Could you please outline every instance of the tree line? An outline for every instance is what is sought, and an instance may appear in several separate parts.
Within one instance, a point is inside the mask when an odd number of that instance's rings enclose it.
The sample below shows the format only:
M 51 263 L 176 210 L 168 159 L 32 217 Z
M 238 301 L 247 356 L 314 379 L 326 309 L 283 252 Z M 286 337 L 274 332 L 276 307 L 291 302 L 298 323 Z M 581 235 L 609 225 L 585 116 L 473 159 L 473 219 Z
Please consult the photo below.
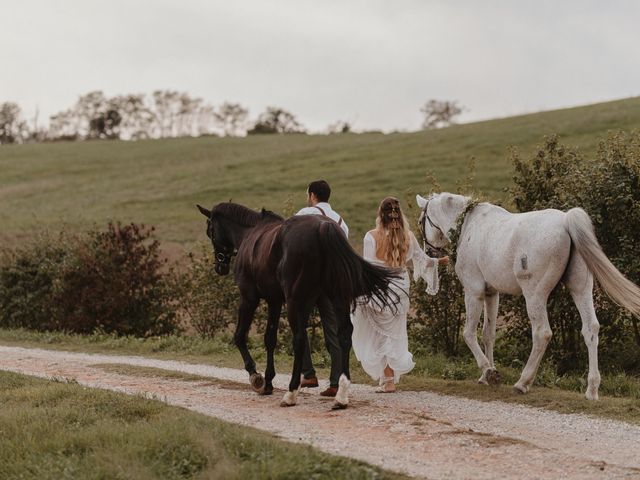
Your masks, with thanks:
M 13 102 L 0 103 L 0 144 L 52 141 L 68 141 L 98 139 L 113 139 L 134 140 L 154 138 L 196 137 L 205 135 L 238 136 L 261 134 L 308 133 L 293 113 L 279 107 L 269 106 L 255 119 L 250 118 L 248 109 L 239 103 L 225 102 L 217 106 L 183 92 L 172 90 L 156 90 L 151 95 L 141 94 L 130 94 L 108 97 L 101 91 L 93 91 L 79 97 L 73 106 L 51 116 L 47 127 L 39 127 L 37 114 L 31 122 L 26 120 L 20 106 Z M 420 109 L 425 118 L 422 127 L 426 129 L 437 128 L 450 125 L 463 110 L 456 102 L 430 100 Z M 349 133 L 352 129 L 351 122 L 337 121 L 327 127 L 327 133 Z

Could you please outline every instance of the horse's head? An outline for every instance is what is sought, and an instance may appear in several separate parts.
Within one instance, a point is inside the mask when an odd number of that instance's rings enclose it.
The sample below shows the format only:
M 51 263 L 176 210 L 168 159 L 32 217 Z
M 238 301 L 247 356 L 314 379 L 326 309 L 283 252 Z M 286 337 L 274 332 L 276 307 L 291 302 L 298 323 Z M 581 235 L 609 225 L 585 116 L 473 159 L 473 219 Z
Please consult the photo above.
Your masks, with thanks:
M 230 270 L 230 262 L 235 253 L 234 245 L 228 231 L 225 227 L 224 222 L 217 218 L 213 212 L 197 204 L 198 209 L 207 219 L 207 224 L 206 233 L 212 243 L 215 259 L 215 271 L 220 275 L 227 275 Z
M 421 235 L 425 245 L 435 250 L 440 250 L 450 243 L 449 231 L 455 227 L 458 216 L 464 209 L 469 198 L 449 193 L 433 193 L 427 199 L 416 194 L 416 201 L 421 210 L 421 214 L 419 218 L 419 227 Z

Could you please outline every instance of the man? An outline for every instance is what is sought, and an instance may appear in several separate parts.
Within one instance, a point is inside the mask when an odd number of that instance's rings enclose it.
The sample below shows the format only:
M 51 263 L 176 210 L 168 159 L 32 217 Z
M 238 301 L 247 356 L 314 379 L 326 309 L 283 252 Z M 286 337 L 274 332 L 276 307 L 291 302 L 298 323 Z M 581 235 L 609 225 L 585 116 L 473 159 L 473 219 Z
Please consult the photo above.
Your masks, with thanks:
M 337 222 L 344 232 L 347 239 L 349 231 L 348 227 L 339 214 L 334 211 L 328 202 L 330 197 L 331 191 L 329 184 L 323 180 L 318 180 L 310 183 L 307 190 L 308 200 L 307 199 L 308 207 L 302 209 L 295 215 L 322 215 L 332 219 Z
M 334 211 L 328 202 L 331 194 L 331 188 L 325 180 L 318 180 L 310 183 L 307 190 L 307 207 L 300 210 L 296 215 L 322 215 L 335 221 L 341 228 L 348 239 L 349 230 L 347 225 L 339 214 Z M 341 348 L 343 352 L 350 352 L 351 346 L 351 334 L 353 329 L 350 319 L 348 306 L 334 305 L 324 305 L 324 310 L 336 315 L 338 321 L 329 323 L 336 326 L 342 319 L 342 324 L 348 330 L 341 342 Z M 318 387 L 318 382 L 315 370 L 312 364 L 309 342 L 307 337 L 307 346 L 303 361 L 301 387 Z M 330 379 L 330 386 L 319 395 L 335 398 L 338 388 L 339 375 L 333 374 Z M 337 341 L 338 331 L 327 332 L 328 325 L 323 321 L 323 327 L 325 331 L 325 343 L 328 350 L 331 343 Z M 343 360 L 343 371 L 349 378 L 349 357 Z

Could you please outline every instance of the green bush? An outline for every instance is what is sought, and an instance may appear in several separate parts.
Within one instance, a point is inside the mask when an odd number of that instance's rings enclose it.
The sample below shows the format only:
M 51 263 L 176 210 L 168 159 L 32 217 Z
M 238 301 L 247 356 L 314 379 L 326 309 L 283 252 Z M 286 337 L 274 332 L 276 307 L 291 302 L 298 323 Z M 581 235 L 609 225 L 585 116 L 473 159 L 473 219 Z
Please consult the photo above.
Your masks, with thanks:
M 444 353 L 447 357 L 459 356 L 462 349 L 466 348 L 462 337 L 462 328 L 464 324 L 465 314 L 464 293 L 461 285 L 451 267 L 443 267 L 439 268 L 440 288 L 435 296 L 429 295 L 425 292 L 426 284 L 421 280 L 413 284 L 411 288 L 411 303 L 412 309 L 409 316 L 408 333 L 413 353 L 426 354 L 433 352 Z
M 593 220 L 597 236 L 604 251 L 618 269 L 635 283 L 640 283 L 640 258 L 637 254 L 637 240 L 640 233 L 640 134 L 611 133 L 607 139 L 600 142 L 595 158 L 587 158 L 577 150 L 564 147 L 556 137 L 547 138 L 532 159 L 524 161 L 516 150 L 511 153 L 515 169 L 514 185 L 511 191 L 514 204 L 520 212 L 553 207 L 565 211 L 573 207 L 580 207 L 586 210 Z M 597 285 L 593 294 L 600 327 L 600 364 L 604 371 L 640 372 L 640 326 L 637 319 L 613 303 Z M 565 287 L 560 284 L 552 294 L 548 305 L 550 322 L 554 335 L 549 347 L 550 360 L 560 374 L 571 371 L 585 371 L 587 364 L 587 353 L 580 333 L 581 325 L 580 317 Z M 505 298 L 500 311 L 505 312 L 508 326 L 506 334 L 507 341 L 530 347 L 530 327 L 523 298 Z M 529 349 L 519 348 L 521 359 L 525 359 Z
M 159 243 L 152 238 L 153 229 L 133 224 L 124 226 L 110 223 L 105 231 L 94 230 L 83 236 L 70 237 L 62 235 L 56 239 L 44 237 L 33 244 L 5 254 L 0 270 L 0 325 L 4 327 L 21 327 L 38 330 L 54 330 L 84 333 L 99 331 L 121 335 L 152 336 L 176 332 L 177 322 L 175 297 L 162 270 L 167 263 L 160 258 Z
M 0 266 L 0 323 L 3 327 L 12 328 L 25 328 L 37 330 L 49 330 L 55 328 L 53 321 L 51 296 L 60 267 L 68 254 L 69 247 L 65 238 L 50 238 L 46 236 L 37 239 L 32 245 L 12 251 L 3 251 Z
M 227 330 L 230 325 L 235 325 L 237 316 L 239 297 L 239 292 L 232 275 L 220 276 L 214 270 L 215 261 L 214 256 L 203 247 L 200 254 L 189 253 L 187 257 L 188 263 L 186 271 L 178 276 L 177 281 L 174 287 L 179 293 L 179 304 L 182 311 L 186 316 L 187 325 L 193 328 L 196 333 L 206 338 L 213 338 L 218 334 Z

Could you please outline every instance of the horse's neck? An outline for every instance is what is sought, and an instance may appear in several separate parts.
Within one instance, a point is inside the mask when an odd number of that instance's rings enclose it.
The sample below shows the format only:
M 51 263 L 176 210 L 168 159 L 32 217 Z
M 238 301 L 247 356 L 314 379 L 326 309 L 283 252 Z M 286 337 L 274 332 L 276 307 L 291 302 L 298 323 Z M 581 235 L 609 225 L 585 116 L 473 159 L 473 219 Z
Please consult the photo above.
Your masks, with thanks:
M 229 234 L 235 249 L 238 249 L 248 233 L 250 231 L 256 227 L 242 225 L 230 222 L 228 226 Z

